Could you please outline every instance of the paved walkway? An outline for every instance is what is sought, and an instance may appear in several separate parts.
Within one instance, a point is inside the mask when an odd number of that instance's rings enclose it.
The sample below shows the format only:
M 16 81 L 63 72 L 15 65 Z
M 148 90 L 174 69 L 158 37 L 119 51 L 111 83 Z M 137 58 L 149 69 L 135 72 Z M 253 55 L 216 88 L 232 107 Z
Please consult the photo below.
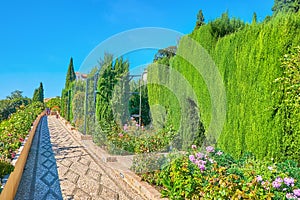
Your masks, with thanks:
M 80 199 L 93 200 L 91 199 L 114 200 L 140 200 L 144 199 L 133 189 L 129 185 L 123 181 L 122 177 L 109 167 L 104 161 L 98 160 L 87 151 L 85 144 L 64 125 L 62 120 L 57 119 L 53 116 L 43 117 L 38 127 L 29 155 L 21 181 L 16 196 L 16 200 L 26 199 L 30 200 L 57 199 L 75 200 Z
M 24 170 L 22 178 L 20 183 L 18 189 L 15 199 L 18 200 L 41 200 L 45 199 L 50 200 L 57 200 L 62 199 L 62 195 L 61 191 L 60 186 L 57 168 L 56 161 L 53 154 L 47 122 L 47 118 L 43 117 L 40 122 L 37 128 L 28 157 Z

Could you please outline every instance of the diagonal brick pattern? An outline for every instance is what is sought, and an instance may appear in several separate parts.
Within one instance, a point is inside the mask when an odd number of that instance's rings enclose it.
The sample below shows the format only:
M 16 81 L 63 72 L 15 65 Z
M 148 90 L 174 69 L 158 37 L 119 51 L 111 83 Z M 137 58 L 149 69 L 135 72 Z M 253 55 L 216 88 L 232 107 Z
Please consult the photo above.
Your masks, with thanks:
M 142 200 L 143 198 L 139 195 L 123 181 L 121 177 L 117 176 L 104 162 L 95 161 L 91 155 L 86 150 L 81 140 L 75 137 L 71 132 L 66 129 L 61 120 L 57 119 L 53 116 L 48 117 L 51 140 L 52 145 L 56 161 L 60 183 L 63 199 L 83 199 L 90 200 L 94 199 L 111 200 Z M 50 177 L 42 178 L 50 182 L 52 173 L 47 175 Z M 52 163 L 45 162 L 42 164 L 51 166 Z

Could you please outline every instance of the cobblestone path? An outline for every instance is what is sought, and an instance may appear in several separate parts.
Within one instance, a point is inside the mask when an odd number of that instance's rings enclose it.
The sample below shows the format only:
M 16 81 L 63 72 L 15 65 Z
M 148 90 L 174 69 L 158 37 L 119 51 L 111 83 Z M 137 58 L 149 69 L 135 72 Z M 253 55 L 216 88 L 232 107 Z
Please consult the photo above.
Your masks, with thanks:
M 45 199 L 50 200 L 57 200 L 62 199 L 62 195 L 60 187 L 58 174 L 57 167 L 52 148 L 50 141 L 50 137 L 47 122 L 47 118 L 43 117 L 40 122 L 37 128 L 27 160 L 21 180 L 14 200 L 41 200 Z
M 50 116 L 48 119 L 50 135 L 56 161 L 63 199 L 96 199 L 111 200 L 126 199 L 139 200 L 143 198 L 123 181 L 121 176 L 113 172 L 107 163 L 96 161 L 93 158 L 86 150 L 81 140 L 78 140 L 64 125 L 60 119 Z

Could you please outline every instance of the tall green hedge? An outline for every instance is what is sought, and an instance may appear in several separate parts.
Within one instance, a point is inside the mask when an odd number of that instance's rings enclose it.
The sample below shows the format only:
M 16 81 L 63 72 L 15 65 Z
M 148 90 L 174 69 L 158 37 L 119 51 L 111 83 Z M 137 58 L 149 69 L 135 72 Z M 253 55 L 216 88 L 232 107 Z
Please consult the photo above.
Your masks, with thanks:
M 218 146 L 234 156 L 238 157 L 244 152 L 249 151 L 253 153 L 259 158 L 272 157 L 276 159 L 287 158 L 292 158 L 291 153 L 286 152 L 287 143 L 283 149 L 282 144 L 285 133 L 282 121 L 280 121 L 279 113 L 274 114 L 274 106 L 278 101 L 271 92 L 278 90 L 278 84 L 274 84 L 275 79 L 282 76 L 283 72 L 280 59 L 288 52 L 290 48 L 300 44 L 300 13 L 278 14 L 267 21 L 260 23 L 247 24 L 244 26 L 237 26 L 237 29 L 226 34 L 218 34 L 214 31 L 222 31 L 222 29 L 216 29 L 214 22 L 209 23 L 193 31 L 189 36 L 201 44 L 207 51 L 213 59 L 221 74 L 226 91 L 226 119 L 222 133 L 217 142 Z M 211 109 L 210 94 L 202 77 L 196 72 L 194 67 L 183 58 L 179 56 L 175 56 L 171 61 L 170 68 L 175 69 L 188 81 L 197 97 L 199 109 L 199 117 L 206 131 L 211 121 Z M 161 88 L 154 85 L 149 85 L 148 89 L 149 93 L 149 105 L 162 104 L 176 105 L 176 100 Z M 161 77 L 166 78 L 170 83 L 169 72 L 166 70 L 160 70 L 158 76 L 154 69 L 149 68 L 149 80 Z M 176 107 L 170 116 L 171 120 L 180 118 L 180 113 Z M 193 52 L 193 50 L 180 43 L 177 51 L 189 51 Z M 173 84 L 178 85 L 178 90 L 185 91 L 177 80 L 173 80 Z

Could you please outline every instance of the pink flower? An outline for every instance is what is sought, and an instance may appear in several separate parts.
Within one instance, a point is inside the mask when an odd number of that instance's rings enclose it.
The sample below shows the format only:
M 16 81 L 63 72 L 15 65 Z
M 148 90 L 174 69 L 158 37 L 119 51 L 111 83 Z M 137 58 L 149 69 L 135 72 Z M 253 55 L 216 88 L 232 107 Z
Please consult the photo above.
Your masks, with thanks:
M 216 154 L 220 156 L 221 155 L 224 153 L 220 151 L 219 150 Z
M 256 177 L 256 179 L 259 183 L 260 182 L 264 179 L 261 178 L 263 177 L 259 175 L 259 176 Z
M 294 195 L 298 197 L 300 197 L 300 189 L 297 189 L 293 190 Z
M 289 177 L 285 177 L 287 178 L 284 178 L 284 183 L 288 186 L 294 186 L 294 179 Z
M 123 134 L 121 133 L 119 133 L 119 137 L 123 137 Z
M 200 159 L 204 158 L 204 154 L 199 152 L 199 153 L 196 154 L 196 157 Z
M 197 166 L 199 167 L 199 168 L 202 172 L 205 171 L 205 165 L 201 164 Z
M 191 155 L 190 154 L 189 159 L 191 162 L 195 163 L 196 160 L 194 155 Z
M 13 160 L 15 158 L 16 154 L 14 151 L 11 156 Z
M 192 145 L 191 147 L 192 149 L 196 149 L 198 147 L 196 145 Z
M 294 199 L 294 195 L 291 193 L 287 193 L 286 196 L 287 199 Z
M 209 146 L 207 148 L 206 146 L 206 151 L 209 153 L 214 152 L 214 147 L 210 146 Z
M 275 180 L 275 181 L 272 182 L 272 186 L 277 189 L 280 188 L 281 184 L 281 182 L 279 182 Z

